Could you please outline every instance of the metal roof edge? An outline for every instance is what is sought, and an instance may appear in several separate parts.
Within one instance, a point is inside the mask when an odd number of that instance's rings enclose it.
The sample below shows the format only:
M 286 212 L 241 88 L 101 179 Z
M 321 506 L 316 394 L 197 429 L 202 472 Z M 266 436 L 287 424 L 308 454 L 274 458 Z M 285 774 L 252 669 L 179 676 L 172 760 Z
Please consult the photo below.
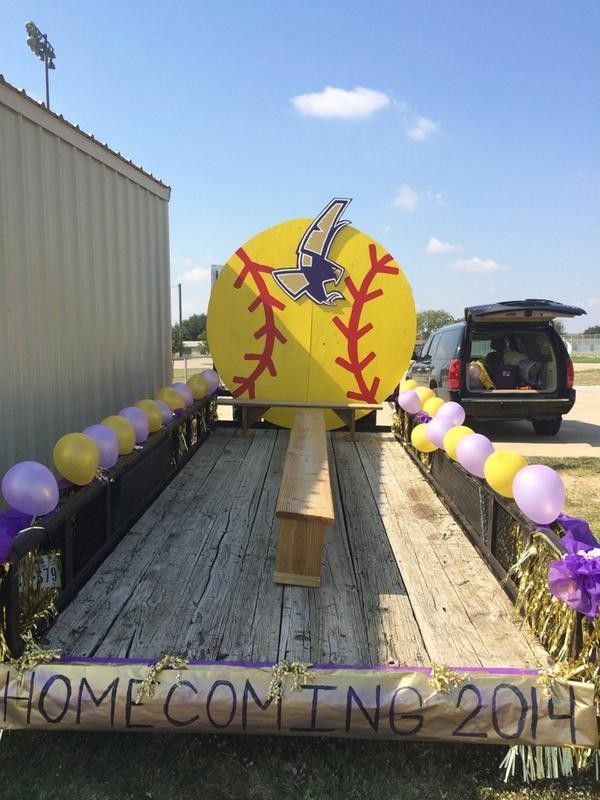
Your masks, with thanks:
M 28 96 L 25 90 L 20 90 L 8 82 L 0 72 L 0 105 L 4 105 L 35 123 L 139 185 L 166 201 L 170 199 L 171 187 L 116 151 L 112 150 L 106 143 L 101 142 L 92 135 L 85 132 L 62 116 L 46 108 L 45 104 L 39 102 Z

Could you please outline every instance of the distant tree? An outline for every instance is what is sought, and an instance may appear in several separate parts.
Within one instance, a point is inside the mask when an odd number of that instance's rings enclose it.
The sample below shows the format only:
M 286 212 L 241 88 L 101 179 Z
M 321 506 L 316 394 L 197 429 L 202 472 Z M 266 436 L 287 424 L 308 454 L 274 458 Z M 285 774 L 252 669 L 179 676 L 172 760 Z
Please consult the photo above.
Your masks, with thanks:
M 595 325 L 597 326 L 593 326 L 589 327 L 583 331 L 584 334 L 589 335 L 600 335 L 600 325 Z
M 444 310 L 427 310 L 417 313 L 417 340 L 424 340 L 434 331 L 446 325 L 456 321 L 450 313 Z
M 196 341 L 203 338 L 206 338 L 206 314 L 195 314 L 182 322 L 182 339 L 188 341 Z
M 565 326 L 565 325 L 562 321 L 558 319 L 554 319 L 553 322 L 554 327 L 557 332 L 561 337 L 565 336 L 567 332 Z
M 178 322 L 172 326 L 172 352 L 175 353 L 179 352 L 182 341 L 200 341 L 206 343 L 206 314 L 196 314 L 182 321 L 181 330 Z
M 176 324 L 172 325 L 172 353 L 178 353 L 181 346 L 180 326 L 177 322 Z

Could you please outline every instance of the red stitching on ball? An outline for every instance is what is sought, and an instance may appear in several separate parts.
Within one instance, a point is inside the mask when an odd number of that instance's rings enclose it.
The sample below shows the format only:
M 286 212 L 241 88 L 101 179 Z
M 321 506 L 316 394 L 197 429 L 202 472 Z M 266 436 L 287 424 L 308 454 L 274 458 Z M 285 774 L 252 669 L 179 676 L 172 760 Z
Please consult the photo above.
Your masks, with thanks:
M 248 308 L 248 312 L 252 313 L 262 306 L 264 313 L 264 324 L 255 331 L 254 338 L 258 340 L 264 337 L 264 345 L 261 353 L 244 353 L 244 360 L 257 362 L 255 368 L 249 376 L 234 376 L 232 381 L 239 385 L 232 393 L 233 397 L 238 397 L 246 391 L 250 399 L 255 399 L 256 381 L 266 370 L 273 378 L 278 374 L 272 358 L 276 340 L 284 344 L 287 340 L 276 325 L 274 309 L 284 310 L 286 305 L 270 294 L 262 274 L 271 274 L 271 267 L 252 261 L 242 247 L 235 252 L 244 265 L 234 283 L 234 287 L 239 290 L 249 275 L 255 283 L 258 293 Z
M 393 257 L 388 252 L 378 259 L 375 244 L 369 244 L 370 269 L 364 277 L 358 289 L 349 276 L 345 282 L 353 301 L 349 323 L 345 324 L 340 317 L 334 317 L 333 322 L 347 340 L 347 358 L 338 357 L 335 361 L 340 367 L 352 374 L 356 381 L 358 391 L 350 390 L 346 392 L 347 398 L 360 402 L 371 403 L 376 403 L 376 395 L 380 382 L 380 377 L 375 377 L 369 386 L 366 381 L 363 373 L 366 368 L 376 357 L 375 352 L 371 351 L 364 357 L 359 356 L 359 340 L 374 328 L 370 322 L 361 327 L 361 317 L 365 304 L 383 295 L 383 290 L 380 288 L 370 291 L 371 284 L 377 275 L 384 274 L 394 275 L 399 273 L 399 268 L 388 266 Z

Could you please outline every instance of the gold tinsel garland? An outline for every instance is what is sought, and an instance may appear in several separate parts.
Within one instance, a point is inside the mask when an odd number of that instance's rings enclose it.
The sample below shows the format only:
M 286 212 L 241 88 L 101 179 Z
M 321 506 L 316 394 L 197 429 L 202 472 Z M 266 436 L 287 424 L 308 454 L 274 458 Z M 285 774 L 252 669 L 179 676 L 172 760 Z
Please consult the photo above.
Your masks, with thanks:
M 0 663 L 8 661 L 11 656 L 6 637 L 6 606 L 2 603 L 0 603 Z M 8 561 L 0 565 L 0 597 L 3 593 L 3 584 L 6 576 L 9 572 L 11 564 Z
M 548 574 L 550 561 L 561 559 L 564 554 L 542 531 L 529 534 L 516 525 L 517 560 L 507 575 L 517 584 L 516 612 L 529 626 L 556 662 L 551 668 L 540 673 L 539 684 L 546 695 L 552 695 L 554 683 L 575 680 L 594 684 L 596 712 L 600 715 L 600 617 L 593 620 L 578 616 L 576 612 L 553 595 L 548 588 Z M 514 746 L 510 749 L 501 766 L 505 769 L 505 781 L 515 774 L 517 759 L 521 760 L 524 781 L 572 775 L 573 766 L 582 769 L 594 763 L 597 779 L 599 768 L 599 749 L 562 747 L 558 748 Z
M 17 572 L 19 587 L 20 611 L 20 631 L 28 631 L 35 627 L 41 622 L 48 623 L 57 613 L 54 603 L 60 591 L 58 587 L 43 588 L 39 579 L 38 559 L 41 555 L 54 557 L 57 563 L 57 569 L 61 572 L 61 552 L 57 550 L 52 550 L 46 553 L 40 554 L 39 549 L 35 548 L 24 555 L 17 564 Z
M 291 691 L 295 691 L 299 690 L 308 682 L 314 679 L 311 669 L 312 665 L 307 663 L 299 662 L 291 662 L 285 659 L 273 665 L 272 672 L 272 677 L 268 688 L 267 699 L 281 702 L 285 689 L 288 684 Z
M 218 407 L 217 398 L 215 394 L 209 402 L 207 406 L 207 425 L 209 429 L 212 429 L 218 421 Z
M 443 694 L 449 694 L 456 688 L 460 688 L 469 680 L 469 676 L 465 673 L 460 673 L 442 664 L 432 662 L 431 667 L 431 673 L 429 678 L 429 682 L 438 693 Z
M 180 657 L 169 655 L 165 655 L 163 658 L 151 665 L 138 690 L 136 700 L 139 705 L 145 698 L 149 699 L 153 697 L 160 682 L 157 678 L 158 674 L 166 669 L 176 669 L 176 682 L 178 686 L 182 679 L 181 671 L 187 669 L 189 663 L 187 659 Z
M 8 663 L 16 669 L 19 677 L 19 686 L 21 690 L 24 685 L 25 673 L 33 669 L 42 664 L 47 664 L 60 659 L 61 655 L 60 649 L 44 649 L 39 646 L 34 637 L 32 629 L 21 635 L 25 643 L 25 648 L 21 656 L 16 659 L 11 659 Z

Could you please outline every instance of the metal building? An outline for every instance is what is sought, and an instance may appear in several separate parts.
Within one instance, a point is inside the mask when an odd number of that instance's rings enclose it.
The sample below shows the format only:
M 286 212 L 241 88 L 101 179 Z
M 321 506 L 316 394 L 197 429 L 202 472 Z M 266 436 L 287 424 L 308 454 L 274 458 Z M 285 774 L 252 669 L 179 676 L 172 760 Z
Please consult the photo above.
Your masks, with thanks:
M 5 82 L 0 75 L 0 478 L 9 467 L 20 460 L 38 460 L 52 467 L 52 449 L 57 439 L 67 432 L 78 431 L 144 397 L 155 397 L 155 391 L 171 379 L 171 342 L 168 213 L 169 187 Z

